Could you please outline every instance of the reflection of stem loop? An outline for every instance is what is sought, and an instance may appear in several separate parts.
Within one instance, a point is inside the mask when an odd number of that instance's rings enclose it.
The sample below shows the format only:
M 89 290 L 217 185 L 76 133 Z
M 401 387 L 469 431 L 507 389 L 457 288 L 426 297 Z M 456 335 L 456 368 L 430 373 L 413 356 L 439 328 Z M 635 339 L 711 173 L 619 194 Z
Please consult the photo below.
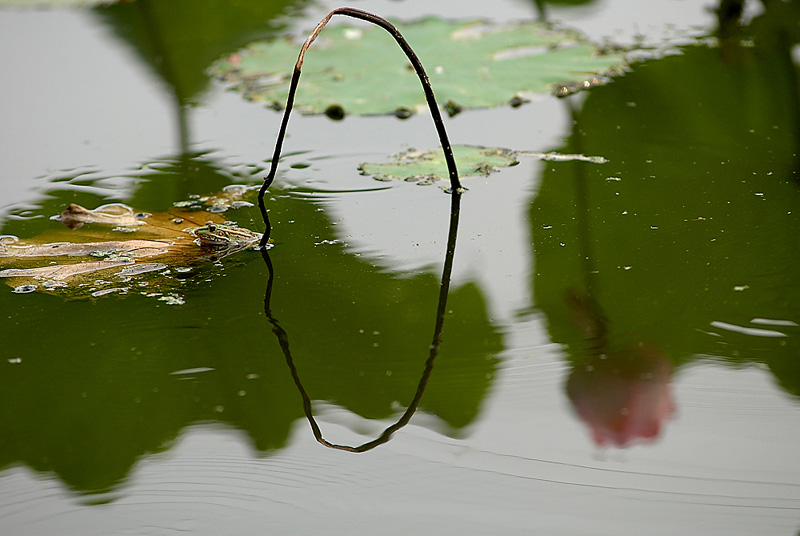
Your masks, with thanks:
M 460 191 L 453 191 L 451 201 L 451 213 L 447 247 L 440 288 L 434 333 L 428 358 L 413 399 L 397 422 L 388 427 L 375 439 L 357 446 L 351 446 L 332 443 L 324 438 L 320 428 L 313 415 L 311 400 L 302 384 L 291 354 L 288 335 L 271 312 L 270 304 L 274 275 L 273 267 L 267 248 L 261 250 L 269 274 L 264 302 L 265 313 L 279 342 L 294 381 L 303 399 L 303 409 L 317 441 L 324 446 L 334 449 L 352 452 L 365 452 L 387 442 L 394 432 L 407 425 L 420 403 L 433 369 L 435 359 L 438 355 L 440 346 L 456 241 L 460 207 Z
M 284 113 L 281 123 L 269 172 L 260 189 L 258 198 L 260 211 L 266 227 L 260 243 L 261 248 L 265 247 L 270 236 L 271 228 L 263 198 L 275 177 L 284 139 L 296 92 L 306 51 L 315 40 L 324 27 L 334 15 L 343 15 L 366 21 L 381 27 L 391 34 L 408 58 L 420 80 L 440 141 L 448 168 L 452 192 L 461 192 L 461 187 L 451 146 L 427 75 L 418 57 L 397 28 L 384 18 L 362 10 L 346 7 L 333 10 L 322 19 L 311 33 L 302 46 L 293 73 Z

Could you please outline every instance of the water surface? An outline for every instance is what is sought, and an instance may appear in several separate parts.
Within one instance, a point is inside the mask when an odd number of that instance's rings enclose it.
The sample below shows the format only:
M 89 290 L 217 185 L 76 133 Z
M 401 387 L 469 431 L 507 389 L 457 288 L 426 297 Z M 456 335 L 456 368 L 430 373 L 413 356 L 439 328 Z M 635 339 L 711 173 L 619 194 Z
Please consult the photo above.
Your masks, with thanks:
M 800 304 L 797 65 L 791 58 L 791 39 L 715 45 L 693 37 L 715 33 L 716 21 L 701 2 L 661 2 L 645 15 L 623 1 L 549 7 L 548 16 L 583 28 L 592 38 L 634 42 L 637 30 L 653 43 L 682 34 L 656 59 L 636 64 L 616 81 L 563 100 L 546 95 L 524 106 L 462 113 L 446 121 L 453 142 L 605 157 L 607 164 L 527 158 L 486 178 L 466 179 L 441 340 L 417 413 L 385 443 L 361 455 L 329 449 L 316 441 L 302 404 L 305 392 L 322 435 L 336 444 L 359 445 L 378 437 L 404 414 L 424 378 L 435 336 L 450 217 L 450 198 L 435 186 L 377 182 L 356 172 L 361 161 L 379 161 L 410 146 L 433 149 L 438 142 L 427 115 L 409 119 L 293 117 L 280 174 L 268 198 L 275 244 L 269 255 L 274 280 L 260 253 L 246 250 L 204 271 L 181 291 L 182 306 L 140 292 L 88 300 L 0 291 L 0 383 L 0 528 L 10 534 L 329 533 L 388 533 L 705 534 L 792 534 L 800 528 L 800 475 L 797 471 Z M 138 2 L 86 11 L 0 11 L 4 80 L 0 234 L 31 238 L 60 223 L 48 219 L 72 202 L 91 207 L 118 201 L 150 213 L 234 183 L 259 184 L 281 117 L 204 78 L 205 63 L 248 42 L 286 31 L 300 36 L 332 6 L 270 4 L 243 8 L 215 21 L 216 37 L 196 46 L 202 17 L 180 26 L 158 3 Z M 483 16 L 499 21 L 538 16 L 533 4 L 503 3 L 487 14 L 484 5 L 437 4 L 425 11 L 405 3 L 368 2 L 360 7 L 393 17 L 429 14 Z M 259 212 L 252 206 L 227 213 L 241 225 L 261 229 Z M 763 31 L 776 30 L 779 21 L 762 17 Z

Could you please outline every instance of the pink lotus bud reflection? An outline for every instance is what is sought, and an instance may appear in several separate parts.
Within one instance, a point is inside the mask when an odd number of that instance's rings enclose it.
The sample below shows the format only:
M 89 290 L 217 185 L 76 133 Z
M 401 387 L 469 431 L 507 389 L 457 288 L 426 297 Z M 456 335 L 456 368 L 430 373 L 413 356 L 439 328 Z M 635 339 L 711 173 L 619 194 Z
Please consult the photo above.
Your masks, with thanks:
M 670 386 L 671 364 L 661 355 L 652 349 L 638 348 L 631 351 L 597 355 L 581 363 L 576 363 L 567 383 L 567 393 L 580 418 L 590 426 L 595 443 L 601 446 L 627 447 L 637 443 L 646 443 L 654 441 L 660 433 L 663 423 L 673 416 L 675 408 Z

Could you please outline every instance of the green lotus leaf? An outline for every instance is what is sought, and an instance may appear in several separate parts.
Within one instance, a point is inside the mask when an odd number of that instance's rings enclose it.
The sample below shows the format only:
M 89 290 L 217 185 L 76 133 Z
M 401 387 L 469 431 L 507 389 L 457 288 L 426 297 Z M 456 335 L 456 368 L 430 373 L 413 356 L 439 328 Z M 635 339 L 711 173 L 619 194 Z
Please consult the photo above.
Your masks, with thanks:
M 490 148 L 479 146 L 457 145 L 452 147 L 460 177 L 487 176 L 501 168 L 517 165 L 519 157 L 532 157 L 547 161 L 578 161 L 599 164 L 609 161 L 601 156 L 588 156 L 580 154 L 566 154 L 551 152 L 516 151 L 502 148 Z M 392 156 L 393 161 L 386 163 L 364 163 L 359 166 L 361 173 L 380 181 L 401 180 L 408 182 L 415 182 L 420 185 L 427 185 L 439 180 L 446 180 L 449 176 L 446 162 L 441 148 L 425 152 L 412 149 Z
M 526 22 L 510 25 L 492 25 L 479 21 L 461 22 L 428 18 L 397 26 L 425 65 L 438 100 L 451 115 L 463 109 L 491 107 L 522 102 L 531 94 L 555 91 L 559 87 L 587 87 L 602 80 L 598 76 L 619 72 L 626 62 L 621 54 L 601 54 L 579 34 L 572 30 L 554 29 L 542 23 Z M 332 109 L 358 115 L 405 113 L 424 109 L 426 104 L 417 76 L 390 35 L 379 28 L 340 24 L 326 28 L 306 55 L 295 105 L 304 114 L 319 114 Z M 285 104 L 292 71 L 299 52 L 299 44 L 288 39 L 258 42 L 213 64 L 209 72 L 244 94 L 245 98 L 279 108 Z
M 397 179 L 424 184 L 430 184 L 438 180 L 444 180 L 448 178 L 448 169 L 441 148 L 425 152 L 412 149 L 392 156 L 393 161 L 386 163 L 364 163 L 359 166 L 359 170 L 366 175 L 371 175 L 377 180 L 385 181 Z M 518 164 L 514 152 L 507 149 L 482 147 L 478 146 L 457 145 L 452 147 L 460 176 L 486 176 L 500 168 Z

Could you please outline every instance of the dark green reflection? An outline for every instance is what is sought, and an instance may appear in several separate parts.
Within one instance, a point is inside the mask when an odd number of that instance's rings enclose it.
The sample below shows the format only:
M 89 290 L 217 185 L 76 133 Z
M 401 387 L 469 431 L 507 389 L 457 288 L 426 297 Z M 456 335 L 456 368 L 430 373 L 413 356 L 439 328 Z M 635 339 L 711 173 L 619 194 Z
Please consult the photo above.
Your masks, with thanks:
M 120 39 L 131 45 L 144 64 L 152 70 L 167 87 L 174 101 L 176 123 L 180 146 L 185 153 L 191 142 L 186 108 L 199 102 L 211 79 L 205 73 L 210 64 L 224 54 L 229 54 L 253 41 L 273 37 L 285 28 L 281 17 L 299 12 L 306 0 L 136 0 L 97 7 L 93 11 L 104 22 L 109 25 Z M 120 105 L 125 105 L 121 96 Z
M 260 249 L 269 275 L 264 301 L 265 313 L 279 342 L 288 366 L 303 401 L 303 408 L 316 440 L 325 447 L 357 453 L 366 452 L 389 441 L 393 434 L 408 424 L 418 408 L 427 388 L 441 346 L 444 322 L 448 312 L 447 305 L 459 222 L 461 192 L 454 189 L 451 193 L 451 210 L 446 251 L 439 292 L 435 322 L 427 359 L 412 400 L 406 404 L 406 410 L 397 420 L 386 428 L 375 438 L 357 445 L 350 445 L 332 442 L 325 438 L 314 415 L 311 398 L 304 386 L 291 352 L 289 336 L 271 312 L 271 302 L 274 279 L 274 268 L 267 248 Z
M 231 53 L 248 43 L 272 37 L 285 28 L 278 17 L 297 11 L 305 2 L 301 0 L 174 0 L 167 1 L 149 0 L 136 0 L 98 7 L 93 10 L 101 19 L 112 27 L 116 35 L 133 46 L 139 56 L 172 90 L 182 105 L 196 103 L 209 83 L 205 71 L 212 62 L 224 54 Z
M 734 365 L 764 363 L 784 390 L 800 397 L 800 224 L 799 127 L 797 68 L 791 61 L 789 42 L 758 33 L 755 47 L 726 44 L 719 48 L 688 46 L 680 54 L 633 66 L 633 71 L 605 86 L 592 89 L 574 116 L 573 132 L 562 152 L 604 156 L 611 162 L 599 165 L 580 162 L 547 163 L 541 187 L 530 211 L 535 255 L 535 303 L 547 316 L 552 339 L 566 344 L 574 370 L 569 393 L 579 412 L 586 418 L 581 405 L 602 413 L 602 390 L 590 384 L 607 382 L 606 397 L 620 396 L 619 379 L 648 380 L 630 387 L 632 398 L 652 396 L 651 420 L 669 416 L 671 401 L 663 387 L 669 380 L 669 369 L 709 355 Z M 632 411 L 630 399 L 616 401 L 616 413 Z M 618 417 L 618 444 L 631 440 Z
M 285 447 L 293 421 L 304 418 L 302 404 L 281 351 L 264 316 L 264 291 L 268 275 L 257 251 L 245 251 L 226 261 L 222 275 L 192 286 L 187 292 L 185 306 L 171 306 L 137 296 L 66 302 L 49 295 L 0 293 L 0 330 L 4 335 L 0 381 L 0 468 L 22 463 L 38 471 L 52 472 L 77 492 L 103 492 L 118 485 L 139 457 L 169 448 L 183 428 L 194 423 L 222 423 L 244 431 L 258 455 Z M 371 419 L 396 417 L 412 399 L 428 355 L 439 290 L 438 278 L 432 274 L 398 277 L 362 258 L 347 254 L 335 236 L 329 219 L 313 202 L 276 189 L 268 202 L 274 225 L 281 230 L 278 244 L 270 251 L 276 271 L 272 309 L 292 338 L 292 351 L 310 395 Z M 438 416 L 438 430 L 453 435 L 474 420 L 491 383 L 501 345 L 500 335 L 488 322 L 482 296 L 473 284 L 451 290 L 440 355 L 419 410 Z M 228 213 L 242 225 L 251 226 L 256 209 L 242 209 Z M 54 198 L 72 201 L 70 192 L 51 192 Z
M 549 19 L 548 14 L 548 9 L 551 5 L 568 7 L 579 6 L 584 6 L 588 4 L 592 4 L 595 0 L 532 0 L 535 6 L 540 20 L 544 21 Z
M 397 414 L 393 404 L 405 405 L 413 396 L 429 352 L 439 297 L 439 282 L 434 274 L 420 274 L 410 278 L 389 276 L 383 269 L 357 257 L 343 256 L 340 244 L 321 243 L 334 238 L 332 231 L 308 233 L 296 210 L 278 211 L 274 202 L 267 201 L 273 226 L 280 228 L 277 245 L 270 253 L 275 270 L 274 290 L 271 302 L 271 313 L 291 336 L 293 363 L 301 370 L 305 389 L 313 399 L 328 401 L 345 407 L 367 418 L 384 418 Z M 456 434 L 476 417 L 481 401 L 488 389 L 497 360 L 492 356 L 501 350 L 500 334 L 487 322 L 483 297 L 473 283 L 450 291 L 440 351 L 433 376 L 425 392 L 421 408 L 441 418 L 447 432 Z M 436 230 L 445 238 L 448 229 Z

